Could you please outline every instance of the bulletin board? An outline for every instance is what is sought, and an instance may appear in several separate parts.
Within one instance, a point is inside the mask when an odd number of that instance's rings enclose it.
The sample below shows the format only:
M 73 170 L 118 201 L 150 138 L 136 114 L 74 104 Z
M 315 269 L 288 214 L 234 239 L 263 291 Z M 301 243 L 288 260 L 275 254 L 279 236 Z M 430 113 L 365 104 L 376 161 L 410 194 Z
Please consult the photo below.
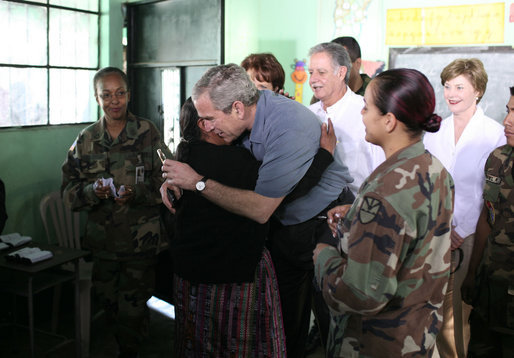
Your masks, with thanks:
M 434 88 L 436 96 L 436 112 L 444 118 L 450 115 L 444 97 L 443 87 L 440 78 L 440 73 L 452 61 L 459 58 L 479 58 L 483 63 L 488 76 L 488 82 L 486 92 L 479 105 L 483 108 L 486 115 L 501 123 L 505 116 L 505 107 L 510 97 L 509 87 L 514 86 L 514 49 L 509 46 L 485 46 L 481 47 L 426 47 L 404 48 L 389 48 L 389 68 L 414 68 L 425 74 Z
M 504 43 L 505 2 L 500 3 L 453 6 L 395 9 L 387 9 L 386 24 L 386 44 L 400 46 L 455 45 L 495 43 Z

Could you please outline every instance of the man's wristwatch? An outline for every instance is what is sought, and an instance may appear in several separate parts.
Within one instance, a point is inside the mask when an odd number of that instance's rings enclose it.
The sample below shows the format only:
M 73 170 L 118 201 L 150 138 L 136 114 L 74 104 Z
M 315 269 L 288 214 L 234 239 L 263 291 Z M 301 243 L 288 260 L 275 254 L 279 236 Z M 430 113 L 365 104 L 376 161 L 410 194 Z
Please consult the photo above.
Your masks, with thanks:
M 205 175 L 201 180 L 196 183 L 195 188 L 196 186 L 196 191 L 197 193 L 201 193 L 205 188 L 206 186 L 206 182 L 208 179 Z

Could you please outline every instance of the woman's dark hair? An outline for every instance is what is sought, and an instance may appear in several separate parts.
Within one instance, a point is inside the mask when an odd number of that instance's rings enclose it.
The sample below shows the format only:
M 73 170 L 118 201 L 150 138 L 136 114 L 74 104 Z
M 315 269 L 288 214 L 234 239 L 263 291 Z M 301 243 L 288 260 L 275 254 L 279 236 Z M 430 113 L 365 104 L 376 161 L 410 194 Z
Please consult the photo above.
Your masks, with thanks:
M 97 93 L 97 85 L 100 80 L 104 77 L 111 74 L 119 74 L 126 86 L 126 90 L 130 92 L 130 88 L 127 75 L 120 69 L 116 67 L 106 67 L 97 71 L 93 79 L 94 93 L 96 97 Z
M 284 88 L 285 74 L 283 68 L 274 55 L 270 53 L 260 53 L 258 54 L 251 54 L 242 61 L 241 66 L 247 71 L 252 68 L 255 72 L 255 77 L 258 81 L 271 83 L 274 91 L 278 91 Z
M 177 145 L 176 156 L 177 160 L 182 162 L 187 161 L 189 154 L 189 144 L 195 141 L 201 140 L 201 135 L 202 133 L 198 125 L 199 116 L 190 96 L 183 105 L 181 109 L 179 122 L 180 126 L 181 140 L 178 146 Z
M 441 117 L 434 113 L 435 103 L 435 96 L 433 88 L 425 75 L 418 71 L 413 69 L 393 69 L 381 73 L 375 77 L 372 88 L 374 99 L 374 103 L 383 114 L 392 113 L 400 121 L 405 124 L 408 130 L 415 136 L 419 135 L 424 130 L 428 132 L 438 132 L 440 125 Z

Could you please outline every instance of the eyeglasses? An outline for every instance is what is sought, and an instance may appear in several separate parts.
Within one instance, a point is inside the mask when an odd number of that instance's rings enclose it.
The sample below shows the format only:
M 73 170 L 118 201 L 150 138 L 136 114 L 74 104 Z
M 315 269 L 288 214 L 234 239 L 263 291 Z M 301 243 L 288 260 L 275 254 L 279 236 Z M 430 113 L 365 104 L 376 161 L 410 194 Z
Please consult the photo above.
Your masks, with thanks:
M 99 94 L 98 96 L 103 100 L 107 102 L 111 101 L 114 97 L 119 98 L 120 98 L 124 97 L 127 93 L 128 92 L 124 90 L 120 90 L 114 93 L 115 94 L 107 93 Z

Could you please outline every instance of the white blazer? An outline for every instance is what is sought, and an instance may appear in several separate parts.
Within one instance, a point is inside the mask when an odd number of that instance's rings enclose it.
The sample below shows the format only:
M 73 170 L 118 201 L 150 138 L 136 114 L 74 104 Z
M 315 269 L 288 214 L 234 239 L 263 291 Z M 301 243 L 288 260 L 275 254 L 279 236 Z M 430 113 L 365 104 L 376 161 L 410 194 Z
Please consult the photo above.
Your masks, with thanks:
M 455 144 L 453 115 L 443 120 L 439 131 L 434 133 L 425 133 L 423 141 L 426 149 L 439 159 L 454 179 L 455 187 L 455 194 L 453 224 L 457 233 L 464 238 L 474 233 L 481 210 L 483 201 L 482 196 L 485 180 L 484 169 L 485 163 L 490 153 L 496 148 L 506 143 L 503 126 L 491 118 L 486 116 L 481 108 L 477 106 L 477 110 L 464 129 L 457 143 Z

